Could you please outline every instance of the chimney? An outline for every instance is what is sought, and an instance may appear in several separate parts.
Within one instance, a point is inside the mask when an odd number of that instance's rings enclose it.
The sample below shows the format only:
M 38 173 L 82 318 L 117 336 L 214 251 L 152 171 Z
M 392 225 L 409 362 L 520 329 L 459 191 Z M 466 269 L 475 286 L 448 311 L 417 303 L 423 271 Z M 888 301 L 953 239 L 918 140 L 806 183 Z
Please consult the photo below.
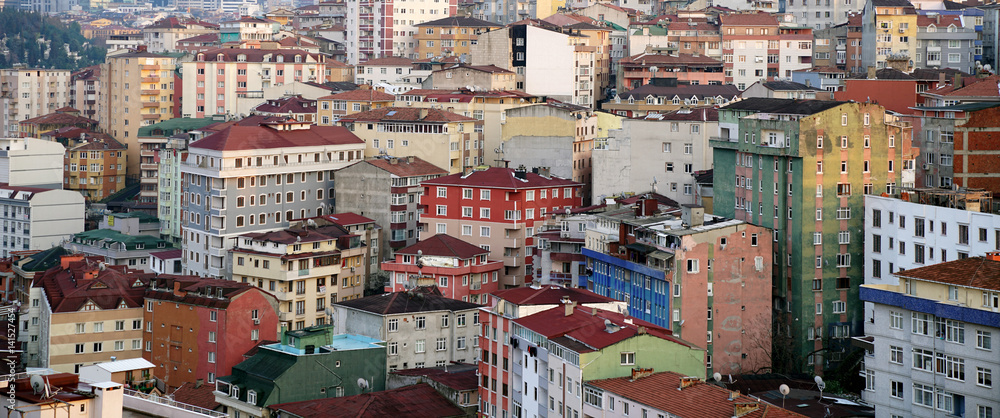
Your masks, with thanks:
M 987 260 L 994 261 L 1000 261 L 1000 251 L 994 251 L 992 252 L 987 252 L 986 255 Z
M 389 161 L 391 165 L 397 165 L 398 163 L 398 159 L 396 158 L 390 158 Z
M 653 368 L 632 368 L 631 371 L 631 380 L 634 381 L 644 377 L 650 376 L 653 372 Z
M 702 226 L 704 223 L 704 209 L 702 206 L 685 204 L 686 205 L 682 205 L 682 222 L 690 227 Z
M 734 417 L 738 418 L 746 415 L 753 412 L 757 411 L 759 408 L 759 402 L 753 401 L 748 402 L 741 402 L 734 404 Z
M 954 76 L 954 80 L 953 84 L 955 89 L 959 89 L 963 87 L 963 83 L 962 74 L 957 72 Z
M 945 85 L 946 81 L 947 81 L 945 72 L 941 71 L 940 73 L 939 71 L 939 78 L 937 87 L 939 88 Z
M 869 66 L 868 68 L 867 66 L 867 70 L 868 76 L 867 74 L 867 79 L 873 80 L 877 78 L 876 73 L 877 75 L 876 68 L 873 66 Z
M 700 378 L 691 376 L 693 377 L 681 377 L 680 380 L 679 390 L 692 386 L 697 383 L 701 381 Z
M 576 302 L 574 301 L 568 301 L 568 300 L 563 302 L 564 304 L 564 309 L 565 309 L 564 313 L 567 317 L 572 315 L 576 306 Z
M 422 109 L 419 109 L 419 119 L 421 120 L 425 119 L 428 115 L 428 109 L 424 108 L 420 108 Z
M 184 292 L 180 289 L 180 285 L 181 285 L 180 281 L 175 280 L 173 283 L 173 295 L 181 297 L 185 296 L 185 292 Z
M 539 167 L 538 170 L 538 175 L 543 177 L 548 178 L 550 177 L 550 168 L 548 167 Z
M 463 171 L 463 178 L 468 176 L 472 174 L 474 171 L 473 167 L 471 166 L 464 166 Z
M 407 163 L 413 163 L 414 161 L 414 157 L 412 156 L 408 156 L 406 157 Z
M 95 396 L 93 403 L 93 415 L 102 417 L 121 418 L 123 405 L 123 385 L 113 382 L 102 382 L 92 384 L 92 392 Z
M 204 385 L 204 379 L 196 379 L 196 381 L 194 385 L 194 388 L 199 388 Z
M 85 257 L 81 254 L 71 254 L 69 255 L 63 255 L 60 259 L 60 268 L 64 270 L 68 268 L 69 263 L 74 262 L 82 261 Z
M 644 36 L 649 36 L 649 30 L 648 26 L 644 26 L 646 27 L 643 27 L 642 32 Z

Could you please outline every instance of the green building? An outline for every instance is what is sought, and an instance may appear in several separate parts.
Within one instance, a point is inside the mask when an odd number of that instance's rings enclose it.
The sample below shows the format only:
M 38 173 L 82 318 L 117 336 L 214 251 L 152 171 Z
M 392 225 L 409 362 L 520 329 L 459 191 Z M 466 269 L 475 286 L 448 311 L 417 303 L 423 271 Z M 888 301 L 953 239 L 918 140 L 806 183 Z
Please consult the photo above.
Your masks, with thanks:
M 892 193 L 897 184 L 912 183 L 913 165 L 910 150 L 911 127 L 885 111 L 882 106 L 870 103 L 758 98 L 751 98 L 722 107 L 719 112 L 720 135 L 711 141 L 714 151 L 714 215 L 739 219 L 774 230 L 773 280 L 774 316 L 772 361 L 776 368 L 784 365 L 791 371 L 808 371 L 819 373 L 837 367 L 851 351 L 850 337 L 863 334 L 863 305 L 859 299 L 859 287 L 863 282 L 863 219 L 865 194 Z
M 235 416 L 262 417 L 264 407 L 275 404 L 355 395 L 385 390 L 386 370 L 386 351 L 384 342 L 367 337 L 348 334 L 334 335 L 332 325 L 321 325 L 283 333 L 281 343 L 262 345 L 252 357 L 235 366 L 231 375 L 216 379 L 216 401 L 234 411 L 239 411 Z
M 150 272 L 149 257 L 150 253 L 173 249 L 171 243 L 156 236 L 144 235 L 130 235 L 111 229 L 96 229 L 76 234 L 67 242 L 62 245 L 71 252 L 82 253 L 89 256 L 102 256 L 107 264 L 128 266 L 129 268 Z

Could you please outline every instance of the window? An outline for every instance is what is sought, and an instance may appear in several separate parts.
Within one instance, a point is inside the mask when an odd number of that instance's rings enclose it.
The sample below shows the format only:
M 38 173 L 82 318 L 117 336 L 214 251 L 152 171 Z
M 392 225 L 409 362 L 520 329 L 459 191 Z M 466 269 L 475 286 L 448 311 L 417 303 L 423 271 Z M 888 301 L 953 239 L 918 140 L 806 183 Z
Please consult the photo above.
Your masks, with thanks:
M 847 312 L 846 311 L 846 303 L 842 301 L 836 301 L 832 302 L 833 312 L 833 313 L 838 314 Z
M 425 340 L 420 339 L 422 340 L 416 340 L 414 344 L 415 349 L 415 353 L 424 353 L 425 351 Z
M 977 348 L 985 350 L 992 350 L 991 337 L 991 331 L 985 331 L 977 330 Z
M 926 335 L 930 335 L 930 326 L 931 322 L 930 315 L 923 313 L 911 312 L 911 333 L 916 334 Z
M 415 329 L 417 330 L 421 330 L 426 329 L 426 317 L 424 316 L 417 316 L 415 320 Z
M 894 329 L 902 329 L 903 318 L 901 313 L 894 311 L 890 311 L 890 327 Z
M 687 262 L 687 272 L 691 273 L 695 273 L 699 272 L 699 260 L 697 259 L 688 259 Z
M 621 365 L 634 365 L 635 363 L 635 352 L 621 352 L 620 355 Z
M 991 369 L 981 367 L 977 367 L 977 385 L 989 388 L 992 387 L 992 374 Z
M 447 342 L 446 338 L 437 338 L 436 341 L 436 351 L 443 351 L 447 350 Z
M 934 407 L 934 387 L 924 385 L 917 383 L 913 383 L 913 403 L 919 405 L 930 407 Z

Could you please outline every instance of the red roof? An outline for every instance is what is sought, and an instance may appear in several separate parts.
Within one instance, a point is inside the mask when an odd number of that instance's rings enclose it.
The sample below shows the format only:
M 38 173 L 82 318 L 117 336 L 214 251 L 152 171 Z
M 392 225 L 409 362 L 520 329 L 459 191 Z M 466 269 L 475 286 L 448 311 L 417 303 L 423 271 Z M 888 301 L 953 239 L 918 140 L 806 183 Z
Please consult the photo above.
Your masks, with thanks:
M 188 382 L 183 384 L 173 392 L 174 400 L 185 404 L 192 405 L 211 410 L 214 410 L 221 405 L 215 399 L 213 392 L 215 388 L 215 384 L 202 384 L 198 387 L 193 383 Z
M 376 418 L 393 417 L 426 418 L 453 417 L 465 416 L 465 411 L 457 407 L 428 384 L 423 383 L 396 389 L 344 397 L 323 398 L 314 400 L 270 405 L 268 409 L 304 417 L 330 416 L 332 410 L 339 416 L 357 418 Z
M 460 391 L 473 390 L 477 389 L 479 385 L 476 372 L 478 367 L 472 364 L 456 363 L 445 367 L 419 368 L 397 370 L 389 373 L 404 376 L 421 376 L 442 384 L 452 389 Z
M 969 287 L 993 290 L 1000 290 L 1000 261 L 992 260 L 987 257 L 972 257 L 964 259 L 952 261 L 901 271 L 895 274 L 899 277 L 944 283 Z
M 392 159 L 374 158 L 370 159 L 363 162 L 379 168 L 399 177 L 425 176 L 436 175 L 447 175 L 448 171 L 440 168 L 418 157 L 400 157 L 395 159 L 395 163 Z
M 565 296 L 579 304 L 600 303 L 611 303 L 617 300 L 600 295 L 585 289 L 561 287 L 562 286 L 544 286 L 540 288 L 530 287 L 521 287 L 497 291 L 492 293 L 492 295 L 517 305 L 547 305 L 560 304 Z
M 157 252 L 153 252 L 149 254 L 156 258 L 163 260 L 177 259 L 182 257 L 183 251 L 180 249 L 176 249 L 172 250 Z
M 503 68 L 498 67 L 494 65 L 467 65 L 461 64 L 454 66 L 434 71 L 435 72 L 450 70 L 461 69 L 469 69 L 482 72 L 491 73 L 509 73 L 513 74 L 513 72 Z
M 640 329 L 641 326 L 647 334 L 691 348 L 695 346 L 672 336 L 672 332 L 648 322 L 626 316 L 619 313 L 594 308 L 577 306 L 570 315 L 565 315 L 565 306 L 559 306 L 522 318 L 515 319 L 514 322 L 550 339 L 566 341 L 574 341 L 587 346 L 576 348 L 577 352 L 589 352 L 596 351 L 641 334 Z M 606 319 L 616 326 L 613 332 L 607 332 Z
M 270 56 L 270 62 L 277 62 L 278 56 L 283 57 L 283 61 L 287 63 L 294 63 L 294 59 L 297 55 L 303 57 L 304 62 L 306 57 L 311 57 L 318 61 L 321 59 L 321 55 L 297 49 L 281 49 L 273 50 L 251 49 L 229 48 L 218 48 L 199 53 L 199 57 L 203 55 L 203 60 L 195 60 L 197 61 L 212 62 L 219 61 L 218 56 L 223 55 L 223 61 L 232 62 L 236 62 L 239 55 L 244 55 L 247 62 L 263 62 L 264 56 Z
M 515 176 L 515 170 L 509 168 L 491 167 L 485 170 L 477 170 L 467 175 L 460 173 L 428 180 L 421 183 L 425 185 L 439 185 L 470 186 L 488 188 L 520 189 L 554 187 L 582 186 L 581 183 L 557 177 L 544 177 L 529 171 L 524 174 L 524 180 Z
M 349 226 L 373 223 L 375 222 L 374 220 L 351 212 L 346 212 L 342 213 L 339 213 L 321 216 L 325 219 L 342 226 Z
M 241 237 L 247 238 L 259 241 L 285 244 L 317 242 L 320 241 L 337 240 L 340 236 L 351 235 L 346 229 L 339 225 L 322 225 L 324 226 L 310 227 L 295 226 L 285 229 L 267 232 L 254 232 L 242 234 Z M 237 249 L 236 251 L 247 252 L 243 249 Z
M 316 47 L 316 43 L 310 39 L 302 36 L 296 37 L 287 37 L 282 39 L 278 41 L 279 44 L 286 47 L 291 46 Z
M 253 109 L 255 112 L 268 113 L 286 114 L 290 113 L 295 114 L 316 114 L 316 100 L 303 99 L 301 95 L 296 96 L 283 97 L 278 99 L 268 100 Z
M 421 254 L 424 256 L 432 256 L 455 257 L 459 259 L 470 259 L 483 254 L 489 254 L 490 251 L 462 240 L 446 234 L 438 234 L 397 251 L 396 254 Z
M 742 13 L 726 14 L 720 15 L 721 25 L 740 26 L 778 26 L 778 20 L 774 15 L 763 12 L 759 12 L 755 13 Z
M 125 266 L 105 265 L 102 257 L 75 257 L 78 261 L 71 261 L 68 256 L 63 256 L 63 262 L 68 267 L 56 266 L 35 277 L 31 286 L 43 288 L 49 304 L 55 313 L 79 311 L 89 300 L 103 310 L 113 310 L 123 304 L 128 308 L 138 308 L 143 306 L 143 297 L 148 281 L 154 274 L 129 269 Z
M 938 27 L 946 27 L 953 24 L 958 28 L 964 29 L 960 15 L 944 15 L 938 14 L 934 17 L 926 16 L 928 15 L 918 14 L 917 19 L 917 27 L 927 27 L 931 25 Z
M 681 379 L 686 376 L 673 372 L 665 371 L 634 379 L 631 376 L 590 381 L 586 384 L 599 388 L 623 398 L 663 411 L 675 416 L 714 418 L 728 418 L 738 416 L 746 418 L 804 417 L 806 416 L 767 403 L 743 394 L 731 399 L 731 392 L 725 388 L 699 380 L 681 389 Z M 735 413 L 738 405 L 746 407 L 742 415 Z
M 924 94 L 928 94 L 955 97 L 1000 97 L 1000 90 L 998 90 L 998 84 L 1000 84 L 1000 76 L 990 76 L 985 78 L 967 77 L 962 77 L 966 84 L 961 87 L 957 87 L 953 84 L 948 84 L 932 90 L 925 91 Z
M 150 280 L 156 285 L 146 290 L 143 297 L 148 300 L 159 300 L 184 303 L 194 305 L 220 309 L 225 309 L 233 299 L 246 292 L 259 292 L 267 296 L 274 297 L 262 289 L 246 283 L 231 280 L 206 278 L 195 276 L 173 275 L 159 275 Z M 218 293 L 221 289 L 222 298 L 218 297 Z M 174 290 L 176 285 L 178 292 Z
M 342 121 L 380 121 L 403 122 L 442 122 L 440 123 L 475 121 L 475 119 L 455 113 L 439 109 L 395 107 L 383 107 L 368 111 L 351 114 L 339 119 Z
M 395 96 L 378 90 L 367 88 L 359 88 L 361 89 L 352 90 L 321 97 L 317 100 L 334 100 L 357 101 L 373 102 L 378 101 L 386 101 L 391 102 L 395 100 Z
M 55 112 L 57 113 L 52 113 L 21 121 L 20 124 L 40 124 L 70 125 L 96 127 L 99 121 L 69 113 L 65 110 L 60 109 Z M 70 108 L 70 111 L 79 112 L 79 111 Z
M 408 66 L 412 65 L 413 61 L 412 59 L 401 57 L 392 56 L 386 57 L 371 59 L 357 65 L 361 66 Z
M 183 42 L 200 43 L 216 43 L 220 41 L 220 37 L 219 33 L 207 33 L 175 41 L 179 43 Z
M 305 147 L 331 145 L 364 144 L 362 140 L 342 126 L 318 126 L 312 125 L 305 129 L 279 130 L 266 126 L 244 126 L 234 125 L 192 143 L 188 147 L 221 151 L 271 149 L 295 147 Z

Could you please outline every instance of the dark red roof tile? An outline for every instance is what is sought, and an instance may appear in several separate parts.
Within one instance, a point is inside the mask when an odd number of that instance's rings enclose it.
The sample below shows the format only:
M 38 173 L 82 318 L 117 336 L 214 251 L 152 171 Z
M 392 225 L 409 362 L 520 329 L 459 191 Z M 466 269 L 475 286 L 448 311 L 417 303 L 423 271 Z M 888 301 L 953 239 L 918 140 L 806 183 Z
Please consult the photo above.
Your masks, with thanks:
M 475 121 L 475 119 L 465 116 L 439 109 L 392 107 L 384 107 L 368 111 L 351 114 L 339 119 L 342 121 L 384 121 L 407 122 L 458 122 Z
M 691 344 L 672 336 L 671 331 L 648 322 L 626 316 L 620 313 L 593 308 L 579 306 L 575 307 L 570 315 L 566 315 L 565 306 L 560 306 L 525 317 L 515 319 L 514 322 L 550 339 L 565 337 L 587 346 L 588 350 L 582 352 L 596 351 L 633 337 L 640 334 L 640 326 L 646 333 L 687 347 L 694 348 Z M 611 332 L 607 332 L 605 319 L 611 322 L 616 328 Z
M 480 187 L 491 188 L 520 189 L 555 187 L 564 187 L 581 186 L 581 183 L 557 177 L 544 177 L 529 171 L 525 173 L 524 179 L 515 177 L 515 170 L 509 168 L 491 167 L 485 170 L 477 170 L 467 175 L 460 173 L 424 181 L 422 185 L 443 185 Z
M 395 252 L 398 254 L 420 254 L 427 256 L 456 257 L 460 259 L 470 259 L 483 254 L 489 254 L 489 251 L 482 248 L 446 234 L 438 234 Z
M 333 145 L 362 144 L 365 142 L 342 126 L 311 126 L 307 129 L 279 130 L 265 126 L 247 126 L 233 125 L 190 144 L 190 148 L 197 148 L 221 151 L 282 148 Z
M 992 290 L 1000 290 L 1000 260 L 992 260 L 987 257 L 971 257 L 965 259 L 957 260 L 898 272 L 896 276 L 904 278 L 909 278 Z
M 611 303 L 616 301 L 614 299 L 600 295 L 585 289 L 573 288 L 569 288 L 558 286 L 543 286 L 539 288 L 533 287 L 522 287 L 503 290 L 491 293 L 492 295 L 517 305 L 545 305 L 560 304 L 565 297 L 580 304 L 601 303 Z
M 465 412 L 439 393 L 428 384 L 423 383 L 397 389 L 344 397 L 325 398 L 307 401 L 276 404 L 267 407 L 273 411 L 279 411 L 303 417 L 331 416 L 331 411 L 336 411 L 337 416 L 360 418 L 409 417 L 410 418 L 432 418 L 465 416 Z
M 448 171 L 438 167 L 418 157 L 412 156 L 408 157 L 400 157 L 395 159 L 373 158 L 358 163 L 370 164 L 399 177 L 423 176 L 438 175 L 447 175 Z

